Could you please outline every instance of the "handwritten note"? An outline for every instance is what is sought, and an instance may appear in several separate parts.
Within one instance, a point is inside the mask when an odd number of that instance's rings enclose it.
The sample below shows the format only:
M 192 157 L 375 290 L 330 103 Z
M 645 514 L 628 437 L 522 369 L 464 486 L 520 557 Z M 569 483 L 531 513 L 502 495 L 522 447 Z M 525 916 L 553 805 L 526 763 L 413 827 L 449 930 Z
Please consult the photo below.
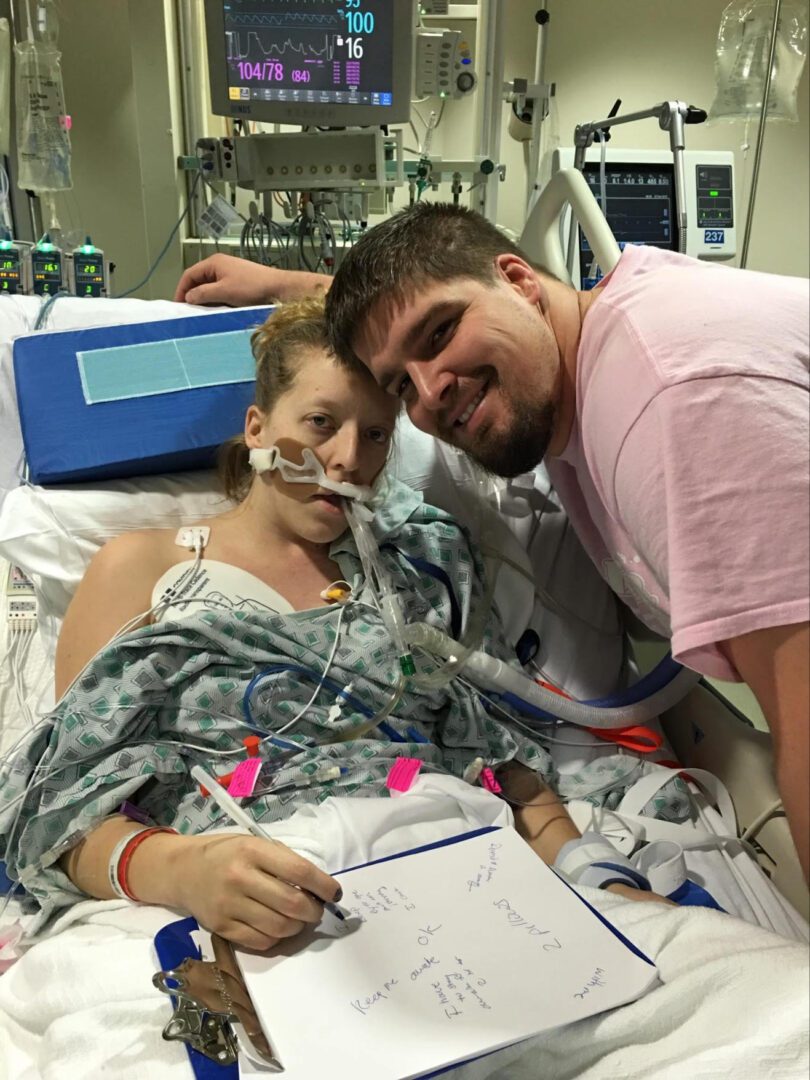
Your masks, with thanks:
M 458 842 L 337 875 L 343 885 L 345 921 L 330 918 L 263 957 L 241 954 L 239 960 L 262 1023 L 284 1066 L 286 1080 L 329 1075 L 331 1080 L 401 1080 L 463 1061 L 545 1030 L 625 1003 L 642 994 L 656 979 L 656 969 L 622 940 L 508 828 L 465 838 Z

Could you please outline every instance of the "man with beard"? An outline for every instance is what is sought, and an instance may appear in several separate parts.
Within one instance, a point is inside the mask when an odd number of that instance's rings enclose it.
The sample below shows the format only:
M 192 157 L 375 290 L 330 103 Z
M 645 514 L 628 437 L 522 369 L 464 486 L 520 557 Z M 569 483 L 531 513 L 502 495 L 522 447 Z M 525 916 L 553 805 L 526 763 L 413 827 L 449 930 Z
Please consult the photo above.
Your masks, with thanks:
M 591 292 L 578 292 L 529 262 L 518 248 L 482 217 L 462 207 L 425 203 L 401 212 L 368 232 L 347 254 L 335 278 L 289 275 L 272 282 L 265 268 L 203 263 L 185 273 L 177 297 L 192 302 L 261 302 L 271 293 L 324 290 L 333 349 L 347 363 L 363 362 L 385 389 L 401 398 L 415 426 L 463 450 L 495 474 L 515 477 L 543 461 L 581 541 L 608 583 L 650 628 L 670 638 L 675 659 L 711 677 L 747 681 L 760 703 L 774 739 L 778 784 L 806 877 L 809 860 L 810 568 L 808 440 L 808 281 L 717 267 L 654 248 L 628 247 L 613 271 Z

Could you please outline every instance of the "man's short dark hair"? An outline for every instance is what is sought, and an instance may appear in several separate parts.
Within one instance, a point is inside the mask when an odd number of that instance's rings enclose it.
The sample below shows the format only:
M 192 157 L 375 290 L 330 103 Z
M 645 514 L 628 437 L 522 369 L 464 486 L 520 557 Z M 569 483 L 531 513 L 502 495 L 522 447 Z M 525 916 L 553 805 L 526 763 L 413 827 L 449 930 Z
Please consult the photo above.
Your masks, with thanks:
M 383 299 L 401 302 L 410 297 L 419 286 L 431 281 L 445 281 L 455 278 L 470 278 L 489 284 L 496 280 L 494 260 L 500 254 L 513 253 L 533 265 L 521 249 L 481 215 L 465 207 L 442 203 L 419 202 L 371 229 L 345 256 L 326 297 L 326 314 L 330 345 L 337 357 L 347 363 L 359 362 L 351 344 L 357 331 L 377 303 Z

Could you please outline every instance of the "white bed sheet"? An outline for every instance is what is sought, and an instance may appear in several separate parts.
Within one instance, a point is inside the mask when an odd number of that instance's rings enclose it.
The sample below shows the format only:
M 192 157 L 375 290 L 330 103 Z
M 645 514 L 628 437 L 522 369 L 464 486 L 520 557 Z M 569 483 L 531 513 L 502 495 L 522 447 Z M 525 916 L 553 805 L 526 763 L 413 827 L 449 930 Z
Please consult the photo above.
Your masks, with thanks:
M 631 901 L 585 888 L 583 896 L 658 965 L 662 984 L 637 1002 L 505 1050 L 450 1073 L 461 1080 L 570 1080 L 657 1080 L 663 1078 L 742 1076 L 766 1080 L 797 1080 L 808 1075 L 808 965 L 806 948 L 717 912 Z M 160 1032 L 170 1016 L 168 1000 L 151 987 L 151 975 L 158 969 L 151 942 L 158 929 L 179 916 L 167 909 L 134 907 L 115 901 L 83 903 L 74 908 L 45 940 L 36 945 L 0 979 L 0 1073 L 8 1080 L 93 1080 L 102 1074 L 132 1080 L 151 1075 L 167 1080 L 189 1080 L 193 1073 L 181 1044 L 163 1042 Z M 326 848 L 338 851 L 342 865 L 350 865 L 466 831 L 476 824 L 504 823 L 509 814 L 503 804 L 455 780 L 443 786 L 433 779 L 416 793 L 393 801 L 331 800 L 323 808 L 307 808 L 283 824 L 279 837 L 313 859 Z

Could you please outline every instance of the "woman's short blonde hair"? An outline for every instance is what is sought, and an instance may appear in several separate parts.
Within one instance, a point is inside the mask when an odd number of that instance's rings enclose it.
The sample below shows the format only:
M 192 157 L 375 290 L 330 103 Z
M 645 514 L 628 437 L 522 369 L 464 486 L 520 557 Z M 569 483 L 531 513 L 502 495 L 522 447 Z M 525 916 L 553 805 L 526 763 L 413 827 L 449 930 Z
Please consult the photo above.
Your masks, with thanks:
M 251 343 L 256 365 L 255 404 L 266 415 L 293 385 L 303 354 L 311 350 L 319 350 L 331 355 L 326 329 L 323 299 L 310 298 L 282 305 L 252 334 Z M 226 495 L 235 502 L 241 502 L 246 496 L 252 481 L 252 472 L 249 462 L 249 452 L 243 435 L 238 435 L 224 444 L 220 450 L 218 464 L 219 476 Z

